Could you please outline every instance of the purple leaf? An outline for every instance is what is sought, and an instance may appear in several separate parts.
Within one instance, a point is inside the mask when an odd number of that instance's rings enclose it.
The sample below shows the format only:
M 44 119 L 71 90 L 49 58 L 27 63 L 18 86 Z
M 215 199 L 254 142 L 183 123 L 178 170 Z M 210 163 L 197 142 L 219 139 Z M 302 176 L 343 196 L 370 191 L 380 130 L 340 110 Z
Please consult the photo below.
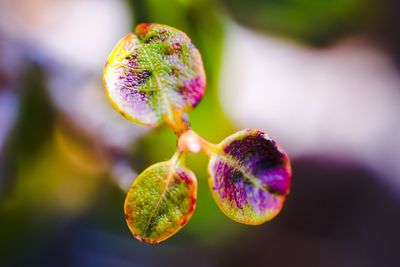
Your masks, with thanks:
M 209 183 L 215 199 L 222 211 L 228 216 L 234 220 L 246 224 L 250 224 L 254 225 L 263 223 L 273 218 L 280 212 L 286 196 L 289 192 L 291 172 L 290 162 L 286 154 L 280 150 L 274 141 L 258 130 L 249 129 L 238 132 L 227 138 L 218 145 L 217 152 L 212 153 L 208 169 L 210 176 Z

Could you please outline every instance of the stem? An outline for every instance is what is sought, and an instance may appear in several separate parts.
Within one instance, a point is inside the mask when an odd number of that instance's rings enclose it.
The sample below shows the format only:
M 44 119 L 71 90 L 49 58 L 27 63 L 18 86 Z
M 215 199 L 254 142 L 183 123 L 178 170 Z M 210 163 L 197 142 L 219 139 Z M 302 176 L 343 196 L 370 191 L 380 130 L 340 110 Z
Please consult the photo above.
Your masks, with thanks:
M 172 129 L 178 137 L 179 137 L 184 133 L 189 130 L 190 130 L 190 126 L 188 122 L 183 118 L 181 117 L 185 114 L 179 113 L 173 113 L 173 116 L 166 115 L 168 116 L 165 117 L 165 121 L 170 128 L 172 128 Z
M 186 157 L 186 152 L 182 151 L 179 149 L 178 148 L 170 160 L 171 165 L 174 166 L 183 166 L 185 165 Z
M 179 160 L 174 158 L 177 157 L 181 154 L 192 153 L 197 153 L 201 150 L 206 156 L 210 157 L 212 154 L 219 153 L 220 149 L 217 145 L 209 142 L 204 139 L 191 129 L 189 124 L 183 116 L 186 115 L 183 113 L 173 113 L 172 116 L 169 115 L 164 118 L 168 126 L 172 128 L 172 129 L 178 137 L 178 147 L 176 152 L 170 160 Z M 184 163 L 184 159 L 179 161 L 180 163 Z
M 184 151 L 190 153 L 196 153 L 200 151 L 201 151 L 209 157 L 212 155 L 210 154 L 218 153 L 219 149 L 218 146 L 207 141 L 200 136 L 195 132 L 193 130 L 189 130 L 187 131 L 186 131 L 182 134 L 181 135 L 178 140 L 178 150 Z

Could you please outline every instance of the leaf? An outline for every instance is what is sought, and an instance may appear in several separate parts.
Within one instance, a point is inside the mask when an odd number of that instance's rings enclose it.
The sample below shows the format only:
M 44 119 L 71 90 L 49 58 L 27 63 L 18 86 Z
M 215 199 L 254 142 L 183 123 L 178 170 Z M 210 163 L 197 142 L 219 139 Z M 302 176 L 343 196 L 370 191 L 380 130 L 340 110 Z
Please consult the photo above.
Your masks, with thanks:
M 132 233 L 138 240 L 150 243 L 158 243 L 170 237 L 183 227 L 191 217 L 195 207 L 197 191 L 197 182 L 195 176 L 189 169 L 176 165 L 173 160 L 152 165 L 139 175 L 136 179 L 127 195 L 125 202 L 125 217 L 128 225 Z
M 204 95 L 206 80 L 202 60 L 200 54 L 186 34 L 174 28 L 165 25 L 144 23 L 137 26 L 134 33 L 130 33 L 121 39 L 110 55 L 104 69 L 104 82 L 107 94 L 112 105 L 125 117 L 140 124 L 151 126 L 157 126 L 164 120 L 174 121 L 179 116 L 193 109 L 200 101 Z
M 290 163 L 287 155 L 278 148 L 275 142 L 269 138 L 262 132 L 257 130 L 250 129 L 238 132 L 227 138 L 218 145 L 218 149 L 211 156 L 208 168 L 209 174 L 209 184 L 215 200 L 222 211 L 229 217 L 238 222 L 246 224 L 255 225 L 261 224 L 273 218 L 280 212 L 286 196 L 289 192 L 291 171 Z

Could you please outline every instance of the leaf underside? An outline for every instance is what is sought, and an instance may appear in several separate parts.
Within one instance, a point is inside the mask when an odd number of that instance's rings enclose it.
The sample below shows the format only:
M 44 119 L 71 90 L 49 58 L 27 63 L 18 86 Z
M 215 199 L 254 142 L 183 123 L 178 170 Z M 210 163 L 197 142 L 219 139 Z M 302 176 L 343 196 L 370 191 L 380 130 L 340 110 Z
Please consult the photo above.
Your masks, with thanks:
M 194 210 L 195 206 L 197 190 L 197 182 L 193 173 L 185 167 L 175 166 L 170 161 L 166 161 L 152 165 L 139 175 L 136 179 L 127 195 L 125 202 L 125 217 L 128 225 L 133 235 L 141 241 L 149 243 L 158 243 L 168 238 L 174 234 L 184 226 L 190 218 Z
M 165 25 L 144 23 L 137 26 L 134 33 L 130 33 L 120 40 L 108 58 L 104 71 L 104 82 L 107 94 L 112 104 L 124 117 L 141 124 L 151 126 L 156 126 L 166 119 L 172 119 L 193 109 L 203 97 L 205 89 L 205 75 L 202 60 L 200 54 L 186 34 L 174 28 Z
M 286 196 L 289 192 L 291 171 L 290 163 L 287 155 L 278 148 L 275 142 L 266 136 L 263 132 L 257 130 L 248 129 L 239 132 L 227 138 L 217 146 L 220 148 L 219 153 L 214 153 L 210 160 L 208 169 L 209 173 L 209 184 L 215 200 L 220 208 L 227 216 L 240 223 L 255 225 L 263 223 L 272 219 L 280 212 Z

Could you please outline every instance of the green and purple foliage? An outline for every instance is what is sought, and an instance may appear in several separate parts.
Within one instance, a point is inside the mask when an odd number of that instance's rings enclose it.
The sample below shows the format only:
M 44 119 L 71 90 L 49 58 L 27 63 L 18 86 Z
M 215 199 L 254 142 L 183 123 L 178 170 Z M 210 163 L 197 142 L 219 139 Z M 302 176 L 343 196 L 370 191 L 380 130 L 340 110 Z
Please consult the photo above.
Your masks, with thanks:
M 192 171 L 185 167 L 186 154 L 202 151 L 210 158 L 208 170 L 210 188 L 217 204 L 226 215 L 237 222 L 253 225 L 261 224 L 272 219 L 280 212 L 290 187 L 291 167 L 287 155 L 279 148 L 275 142 L 259 130 L 249 129 L 238 132 L 227 138 L 217 145 L 207 142 L 191 129 L 187 117 L 187 112 L 191 111 L 201 100 L 205 92 L 206 80 L 202 60 L 199 52 L 185 33 L 169 26 L 157 24 L 139 24 L 133 32 L 121 39 L 108 58 L 104 71 L 104 82 L 107 94 L 113 106 L 127 119 L 148 126 L 156 126 L 165 121 L 179 137 L 176 151 L 170 160 L 152 165 L 137 177 L 127 195 L 125 203 L 125 217 L 130 230 L 137 239 L 150 243 L 158 243 L 170 237 L 185 225 L 193 213 L 196 204 L 197 190 L 197 180 Z
M 210 184 L 215 199 L 222 211 L 234 220 L 241 223 L 257 225 L 269 220 L 276 216 L 281 209 L 286 196 L 289 191 L 290 179 L 291 171 L 289 161 L 286 155 L 276 146 L 275 142 L 268 137 L 261 131 L 248 129 L 241 131 L 225 139 L 222 143 L 218 145 L 220 152 L 212 154 L 209 164 Z
M 134 236 L 140 240 L 150 243 L 157 243 L 168 238 L 176 232 L 187 223 L 193 212 L 195 207 L 197 190 L 197 182 L 194 174 L 188 169 L 182 166 L 178 158 L 174 158 L 169 161 L 158 163 L 151 166 L 136 178 L 127 196 L 125 203 L 125 214 L 128 225 Z
M 173 28 L 157 24 L 141 24 L 136 27 L 135 33 L 130 33 L 119 42 L 110 56 L 107 62 L 104 73 L 104 81 L 108 96 L 113 106 L 129 119 L 138 123 L 150 126 L 156 126 L 166 119 L 170 122 L 175 122 L 175 117 L 191 110 L 197 105 L 203 96 L 205 89 L 205 77 L 203 65 L 200 54 L 186 34 Z

